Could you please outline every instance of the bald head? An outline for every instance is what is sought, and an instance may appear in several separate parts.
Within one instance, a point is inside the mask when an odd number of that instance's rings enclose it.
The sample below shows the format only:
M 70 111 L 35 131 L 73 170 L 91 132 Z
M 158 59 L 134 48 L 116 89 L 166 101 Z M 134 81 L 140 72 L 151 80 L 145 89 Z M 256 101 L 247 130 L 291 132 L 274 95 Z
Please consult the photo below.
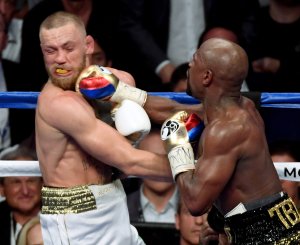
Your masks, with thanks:
M 210 29 L 203 35 L 202 40 L 203 38 L 203 42 L 211 38 L 220 38 L 228 40 L 233 42 L 238 43 L 238 38 L 236 34 L 232 31 L 226 28 L 220 27 L 215 27 Z
M 243 81 L 246 77 L 248 70 L 248 58 L 246 52 L 237 44 L 227 40 L 219 38 L 212 38 L 207 40 L 201 45 L 196 54 L 198 58 L 208 69 L 212 71 L 214 81 L 226 81 L 227 85 L 240 87 Z

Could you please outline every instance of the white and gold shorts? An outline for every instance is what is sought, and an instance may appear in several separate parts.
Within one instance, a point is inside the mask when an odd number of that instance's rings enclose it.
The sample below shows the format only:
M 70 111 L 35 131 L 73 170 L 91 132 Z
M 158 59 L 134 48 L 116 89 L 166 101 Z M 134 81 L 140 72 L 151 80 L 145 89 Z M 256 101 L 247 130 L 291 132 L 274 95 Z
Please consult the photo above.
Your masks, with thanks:
M 43 239 L 45 245 L 71 244 L 72 245 L 116 245 L 127 244 L 125 245 L 145 244 L 139 236 L 136 229 L 130 224 L 126 199 L 126 195 L 119 179 L 109 184 L 101 185 L 80 186 L 69 188 L 61 188 L 43 187 L 42 192 L 42 209 L 40 217 L 41 219 Z

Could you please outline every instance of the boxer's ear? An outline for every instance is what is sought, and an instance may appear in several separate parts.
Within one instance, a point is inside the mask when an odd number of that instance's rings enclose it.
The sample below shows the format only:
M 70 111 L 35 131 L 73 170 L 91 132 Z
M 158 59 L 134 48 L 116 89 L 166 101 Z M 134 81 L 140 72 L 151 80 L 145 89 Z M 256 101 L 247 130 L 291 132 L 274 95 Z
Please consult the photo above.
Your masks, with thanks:
M 86 38 L 86 53 L 87 55 L 91 55 L 94 51 L 94 40 L 92 36 L 91 35 L 87 35 Z
M 213 74 L 211 70 L 210 69 L 206 70 L 206 71 L 203 76 L 203 84 L 205 87 L 209 86 L 212 80 L 213 76 Z

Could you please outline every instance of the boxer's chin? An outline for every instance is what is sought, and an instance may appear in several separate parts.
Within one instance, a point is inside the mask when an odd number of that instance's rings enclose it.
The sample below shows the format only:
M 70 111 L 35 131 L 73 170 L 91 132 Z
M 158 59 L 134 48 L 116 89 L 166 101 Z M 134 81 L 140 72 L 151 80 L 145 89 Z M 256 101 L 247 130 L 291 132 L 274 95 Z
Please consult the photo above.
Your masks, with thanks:
M 74 77 L 68 78 L 59 78 L 51 77 L 50 75 L 50 78 L 53 84 L 58 87 L 64 90 L 70 90 L 75 91 L 75 87 L 76 79 Z

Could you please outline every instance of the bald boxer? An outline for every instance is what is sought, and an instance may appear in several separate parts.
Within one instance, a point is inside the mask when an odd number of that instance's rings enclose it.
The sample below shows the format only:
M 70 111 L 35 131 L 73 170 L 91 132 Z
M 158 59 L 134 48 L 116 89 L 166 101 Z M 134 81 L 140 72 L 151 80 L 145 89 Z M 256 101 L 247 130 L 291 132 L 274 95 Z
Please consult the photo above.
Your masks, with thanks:
M 40 41 L 46 69 L 50 78 L 39 95 L 36 112 L 36 148 L 44 183 L 42 191 L 42 200 L 41 221 L 44 244 L 86 244 L 144 244 L 138 235 L 136 229 L 130 225 L 125 193 L 120 181 L 114 176 L 114 169 L 118 168 L 127 175 L 134 175 L 158 180 L 171 181 L 171 172 L 167 157 L 149 152 L 136 149 L 114 128 L 97 118 L 93 106 L 79 93 L 75 92 L 75 84 L 78 77 L 84 69 L 90 65 L 88 57 L 93 51 L 93 40 L 91 36 L 87 35 L 84 24 L 77 16 L 64 12 L 57 12 L 45 19 L 40 27 Z M 157 120 L 165 120 L 167 115 L 181 107 L 178 103 L 162 98 L 154 98 L 148 97 L 145 107 L 151 108 L 150 114 L 155 115 L 160 103 L 165 102 L 163 106 L 157 114 Z M 125 82 L 133 82 L 130 75 L 121 71 L 113 70 L 116 75 Z
M 244 50 L 235 43 L 223 39 L 213 38 L 205 41 L 195 53 L 189 65 L 188 78 L 188 87 L 191 95 L 203 102 L 205 128 L 201 136 L 197 157 L 197 161 L 194 167 L 192 155 L 187 154 L 190 149 L 187 133 L 185 128 L 186 112 L 177 113 L 166 121 L 162 127 L 162 137 L 168 150 L 173 175 L 188 209 L 194 215 L 201 215 L 213 208 L 208 218 L 212 227 L 225 231 L 231 244 L 299 244 L 300 238 L 300 217 L 293 201 L 287 194 L 283 193 L 280 182 L 269 153 L 264 128 L 264 123 L 253 102 L 245 97 L 241 96 L 240 89 L 248 70 L 248 59 Z M 169 124 L 177 125 L 178 130 L 170 130 Z M 170 131 L 167 136 L 165 131 Z

